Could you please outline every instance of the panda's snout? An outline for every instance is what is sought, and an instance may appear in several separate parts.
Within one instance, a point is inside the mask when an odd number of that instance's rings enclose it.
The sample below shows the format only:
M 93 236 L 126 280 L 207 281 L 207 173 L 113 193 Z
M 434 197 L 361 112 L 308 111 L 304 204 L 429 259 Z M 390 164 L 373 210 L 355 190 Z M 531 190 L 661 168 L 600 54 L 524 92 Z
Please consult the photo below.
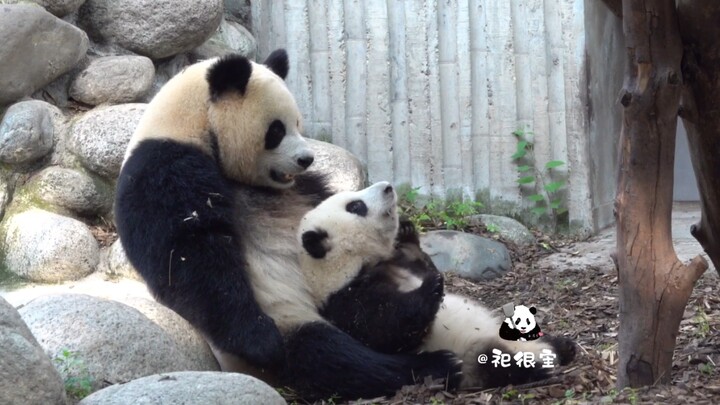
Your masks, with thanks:
M 303 168 L 306 169 L 314 162 L 314 157 L 311 155 L 307 156 L 304 156 L 297 159 L 297 164 Z

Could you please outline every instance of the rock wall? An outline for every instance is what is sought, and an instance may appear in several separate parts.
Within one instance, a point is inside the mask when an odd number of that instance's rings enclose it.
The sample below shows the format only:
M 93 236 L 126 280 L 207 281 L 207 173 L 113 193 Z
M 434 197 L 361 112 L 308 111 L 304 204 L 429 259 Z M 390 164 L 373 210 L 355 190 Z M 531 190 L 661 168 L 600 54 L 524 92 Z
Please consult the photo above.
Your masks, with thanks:
M 32 1 L 0 0 L 0 105 L 0 270 L 34 282 L 58 282 L 79 279 L 99 270 L 114 276 L 133 276 L 133 271 L 113 233 L 112 220 L 113 191 L 127 143 L 148 102 L 167 80 L 186 66 L 198 60 L 233 53 L 254 57 L 256 44 L 249 30 L 249 2 L 245 0 L 36 0 Z

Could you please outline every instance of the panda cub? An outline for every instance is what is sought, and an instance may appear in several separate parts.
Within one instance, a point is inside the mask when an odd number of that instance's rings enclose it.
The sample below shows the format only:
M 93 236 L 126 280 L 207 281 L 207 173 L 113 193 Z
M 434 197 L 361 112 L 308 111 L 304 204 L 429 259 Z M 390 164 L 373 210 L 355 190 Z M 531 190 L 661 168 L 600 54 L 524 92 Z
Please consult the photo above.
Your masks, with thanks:
M 396 210 L 396 194 L 389 183 L 382 182 L 357 192 L 344 192 L 326 200 L 303 218 L 300 228 L 300 240 L 305 251 L 301 259 L 301 267 L 305 273 L 321 315 L 343 330 L 353 332 L 352 336 L 371 348 L 385 353 L 402 352 L 418 348 L 427 334 L 442 301 L 443 289 L 443 278 L 430 259 L 420 248 L 417 234 L 412 224 L 405 223 L 399 228 Z
M 442 277 L 420 246 L 414 227 L 406 221 L 400 226 L 396 212 L 396 195 L 389 183 L 382 182 L 357 192 L 343 192 L 330 197 L 304 216 L 299 227 L 299 238 L 304 249 L 300 263 L 321 314 L 339 328 L 378 351 L 393 352 L 451 350 L 463 361 L 461 388 L 488 388 L 522 383 L 546 378 L 550 369 L 540 367 L 539 356 L 548 349 L 557 356 L 552 366 L 569 363 L 575 356 L 575 346 L 569 339 L 548 337 L 530 342 L 505 341 L 498 334 L 500 319 L 493 316 L 488 309 L 468 298 L 453 294 L 442 295 Z M 481 353 L 492 359 L 495 349 L 514 357 L 518 352 L 532 352 L 538 361 L 534 368 L 519 367 L 513 360 L 507 368 L 498 369 L 492 363 L 480 364 L 477 359 Z

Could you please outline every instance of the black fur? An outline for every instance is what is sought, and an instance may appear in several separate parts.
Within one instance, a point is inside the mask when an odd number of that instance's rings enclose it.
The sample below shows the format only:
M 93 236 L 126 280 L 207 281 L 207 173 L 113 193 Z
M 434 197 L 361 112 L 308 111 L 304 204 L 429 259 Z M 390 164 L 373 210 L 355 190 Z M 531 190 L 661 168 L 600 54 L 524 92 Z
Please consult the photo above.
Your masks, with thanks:
M 289 71 L 289 63 L 288 56 L 286 50 L 282 49 L 277 49 L 268 56 L 263 64 L 265 65 L 276 74 L 283 79 L 286 78 Z
M 274 120 L 270 125 L 266 133 L 265 138 L 265 149 L 270 150 L 274 149 L 278 147 L 282 141 L 286 133 L 285 125 L 279 120 Z
M 421 381 L 426 376 L 446 379 L 449 387 L 457 387 L 460 377 L 460 364 L 450 351 L 441 351 L 419 354 L 401 354 L 391 355 L 378 353 L 359 344 L 349 336 L 328 324 L 320 323 L 310 323 L 303 326 L 289 336 L 286 342 L 288 355 L 286 371 L 280 381 L 298 391 L 305 400 L 316 400 L 336 396 L 349 400 L 374 397 L 393 394 L 404 385 L 410 385 Z
M 214 160 L 196 148 L 168 140 L 145 140 L 137 147 L 124 165 L 118 180 L 116 199 L 116 222 L 120 239 L 130 261 L 140 273 L 157 299 L 178 313 L 207 335 L 210 340 L 222 350 L 241 356 L 259 368 L 280 369 L 284 359 L 283 339 L 272 319 L 263 313 L 256 302 L 244 268 L 242 236 L 237 234 L 232 223 L 238 220 L 234 204 L 234 185 L 225 178 Z
M 328 235 L 326 231 L 322 230 L 315 230 L 313 231 L 307 231 L 302 234 L 302 246 L 313 258 L 320 259 L 324 258 L 327 253 L 330 249 L 326 247 L 323 242 L 327 239 Z
M 232 90 L 238 91 L 241 95 L 244 94 L 252 72 L 252 65 L 248 59 L 240 55 L 234 54 L 222 56 L 208 71 L 206 77 L 209 84 L 210 95 L 211 101 L 216 102 L 225 93 Z
M 320 311 L 321 315 L 339 328 L 373 349 L 386 353 L 404 352 L 418 348 L 427 334 L 442 301 L 444 284 L 442 276 L 430 259 L 420 248 L 417 233 L 411 222 L 401 221 L 398 243 L 394 256 L 389 260 L 362 269 L 358 276 L 340 290 L 330 295 Z M 404 269 L 423 279 L 422 286 L 412 291 L 403 293 L 399 291 L 392 275 L 397 269 Z

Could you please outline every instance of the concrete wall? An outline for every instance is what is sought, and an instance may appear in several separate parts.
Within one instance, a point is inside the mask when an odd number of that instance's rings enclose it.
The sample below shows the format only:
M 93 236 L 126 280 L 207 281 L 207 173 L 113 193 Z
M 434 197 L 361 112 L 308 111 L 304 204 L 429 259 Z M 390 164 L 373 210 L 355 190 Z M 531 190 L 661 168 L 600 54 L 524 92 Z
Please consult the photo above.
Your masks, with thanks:
M 479 193 L 491 200 L 508 202 L 505 206 L 526 204 L 518 189 L 516 166 L 510 159 L 517 146 L 512 131 L 522 128 L 535 132 L 535 153 L 539 166 L 552 159 L 568 162 L 564 176 L 568 177 L 567 203 L 572 221 L 588 230 L 598 225 L 593 215 L 605 205 L 605 184 L 598 190 L 604 197 L 595 202 L 596 190 L 590 184 L 591 162 L 601 165 L 590 152 L 586 112 L 587 88 L 585 60 L 587 14 L 584 0 L 258 0 L 253 2 L 253 29 L 258 41 L 258 60 L 279 46 L 287 49 L 292 60 L 288 82 L 304 114 L 305 132 L 307 136 L 331 141 L 350 150 L 368 165 L 369 181 L 387 180 L 421 187 L 421 193 L 444 196 L 457 191 L 472 197 Z M 598 178 L 605 167 L 599 167 L 594 177 Z
M 589 141 L 590 158 L 589 163 L 593 226 L 597 229 L 602 228 L 614 223 L 613 208 L 616 191 L 617 167 L 617 151 L 622 123 L 622 111 L 618 96 L 622 87 L 626 58 L 624 39 L 621 20 L 609 11 L 600 0 L 587 0 L 585 7 L 585 24 L 587 44 L 586 50 L 587 54 L 588 120 L 587 134 Z

